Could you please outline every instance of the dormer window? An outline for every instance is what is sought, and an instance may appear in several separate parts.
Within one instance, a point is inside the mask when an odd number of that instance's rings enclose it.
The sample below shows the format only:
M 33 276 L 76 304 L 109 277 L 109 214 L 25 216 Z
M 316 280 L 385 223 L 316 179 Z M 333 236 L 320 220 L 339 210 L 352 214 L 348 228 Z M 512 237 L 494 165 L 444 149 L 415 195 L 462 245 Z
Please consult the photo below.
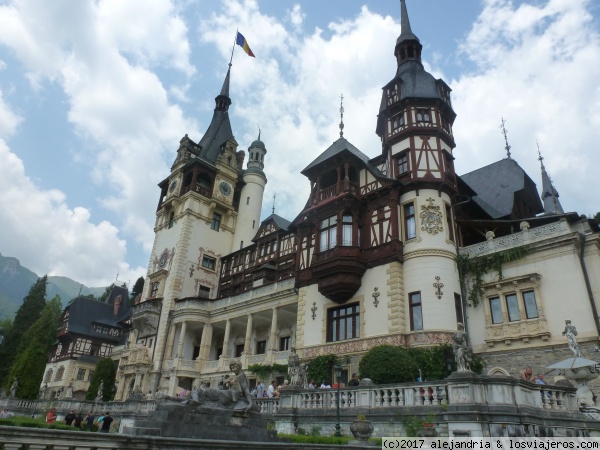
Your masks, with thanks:
M 405 124 L 404 116 L 402 113 L 395 116 L 391 119 L 391 134 L 393 134 L 397 132 L 402 128 L 403 128 Z
M 399 89 L 398 87 L 395 83 L 394 85 L 388 88 L 387 91 L 387 105 L 391 105 L 399 101 Z

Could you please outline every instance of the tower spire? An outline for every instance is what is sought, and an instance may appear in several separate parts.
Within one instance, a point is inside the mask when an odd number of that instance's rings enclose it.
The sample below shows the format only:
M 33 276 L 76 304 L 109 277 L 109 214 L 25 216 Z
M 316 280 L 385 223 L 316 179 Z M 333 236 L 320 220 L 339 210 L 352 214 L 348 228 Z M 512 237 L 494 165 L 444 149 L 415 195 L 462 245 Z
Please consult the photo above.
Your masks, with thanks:
M 399 39 L 403 39 L 404 40 L 409 39 L 418 40 L 417 36 L 413 34 L 411 27 L 407 9 L 405 0 L 400 0 L 401 12 L 401 34 Z
M 511 160 L 511 153 L 510 151 L 511 147 L 508 143 L 507 134 L 508 130 L 506 129 L 505 124 L 506 122 L 504 118 L 501 118 L 501 125 L 500 127 L 504 136 L 505 142 L 505 149 L 507 153 L 507 158 Z
M 230 78 L 230 74 L 232 63 L 231 65 L 231 61 L 228 65 L 228 70 L 221 90 L 219 95 L 215 99 L 216 104 L 215 111 L 227 111 L 231 103 L 231 100 L 229 96 Z
M 340 97 L 340 109 L 339 109 L 341 117 L 339 128 L 340 130 L 340 137 L 343 137 L 343 131 L 344 127 L 343 118 L 344 109 L 343 104 L 343 94 L 341 94 Z
M 396 56 L 398 67 L 405 61 L 414 61 L 421 62 L 421 54 L 422 46 L 418 38 L 412 31 L 405 0 L 400 0 L 401 14 L 401 34 L 397 39 L 394 54 Z
M 552 183 L 543 163 L 543 158 L 539 147 L 539 143 L 536 142 L 538 150 L 538 159 L 541 165 L 542 179 L 542 193 L 541 195 L 544 206 L 544 214 L 563 214 L 564 211 L 558 199 L 559 195 Z

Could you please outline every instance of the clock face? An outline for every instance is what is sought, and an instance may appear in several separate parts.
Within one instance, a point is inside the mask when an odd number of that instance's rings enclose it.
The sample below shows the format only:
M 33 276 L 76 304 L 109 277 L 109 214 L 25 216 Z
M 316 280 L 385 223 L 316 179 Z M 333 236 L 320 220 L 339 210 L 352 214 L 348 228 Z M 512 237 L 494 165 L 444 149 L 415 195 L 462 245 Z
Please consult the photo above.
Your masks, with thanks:
M 231 193 L 231 187 L 227 182 L 223 181 L 221 181 L 221 183 L 219 185 L 219 189 L 222 194 L 226 196 L 229 196 Z
M 177 185 L 177 180 L 175 180 L 170 184 L 169 191 L 171 194 L 175 189 Z
M 160 268 L 164 268 L 167 262 L 168 258 L 167 254 L 165 253 L 163 253 L 160 258 L 159 261 L 159 266 Z

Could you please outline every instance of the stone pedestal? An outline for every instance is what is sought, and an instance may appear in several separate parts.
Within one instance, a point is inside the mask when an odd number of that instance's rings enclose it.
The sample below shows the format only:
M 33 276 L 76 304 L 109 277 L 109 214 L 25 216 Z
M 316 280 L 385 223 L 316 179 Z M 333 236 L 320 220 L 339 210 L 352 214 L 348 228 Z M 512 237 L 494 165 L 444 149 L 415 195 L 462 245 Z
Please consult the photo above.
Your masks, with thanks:
M 162 404 L 147 419 L 137 420 L 134 427 L 124 429 L 123 434 L 144 435 L 158 435 L 164 437 L 248 441 L 276 441 L 276 431 L 267 429 L 267 420 L 257 412 L 244 413 L 231 410 L 197 406 L 191 406 L 175 404 Z

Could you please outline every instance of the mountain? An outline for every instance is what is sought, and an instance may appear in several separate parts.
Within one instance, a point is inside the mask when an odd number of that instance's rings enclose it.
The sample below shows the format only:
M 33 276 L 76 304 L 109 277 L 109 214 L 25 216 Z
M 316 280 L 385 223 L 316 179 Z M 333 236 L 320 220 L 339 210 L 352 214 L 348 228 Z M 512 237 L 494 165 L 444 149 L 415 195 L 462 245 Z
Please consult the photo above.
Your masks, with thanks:
M 0 320 L 7 318 L 13 318 L 23 299 L 28 293 L 31 287 L 39 277 L 39 276 L 32 271 L 22 266 L 17 258 L 4 256 L 0 253 Z M 86 295 L 91 294 L 98 298 L 105 291 L 105 287 L 101 287 L 89 288 L 76 281 L 66 277 L 56 276 L 48 276 L 47 293 L 46 298 L 50 299 L 57 295 L 61 297 L 63 305 L 66 305 L 69 301 L 77 296 L 81 290 L 81 295 Z

